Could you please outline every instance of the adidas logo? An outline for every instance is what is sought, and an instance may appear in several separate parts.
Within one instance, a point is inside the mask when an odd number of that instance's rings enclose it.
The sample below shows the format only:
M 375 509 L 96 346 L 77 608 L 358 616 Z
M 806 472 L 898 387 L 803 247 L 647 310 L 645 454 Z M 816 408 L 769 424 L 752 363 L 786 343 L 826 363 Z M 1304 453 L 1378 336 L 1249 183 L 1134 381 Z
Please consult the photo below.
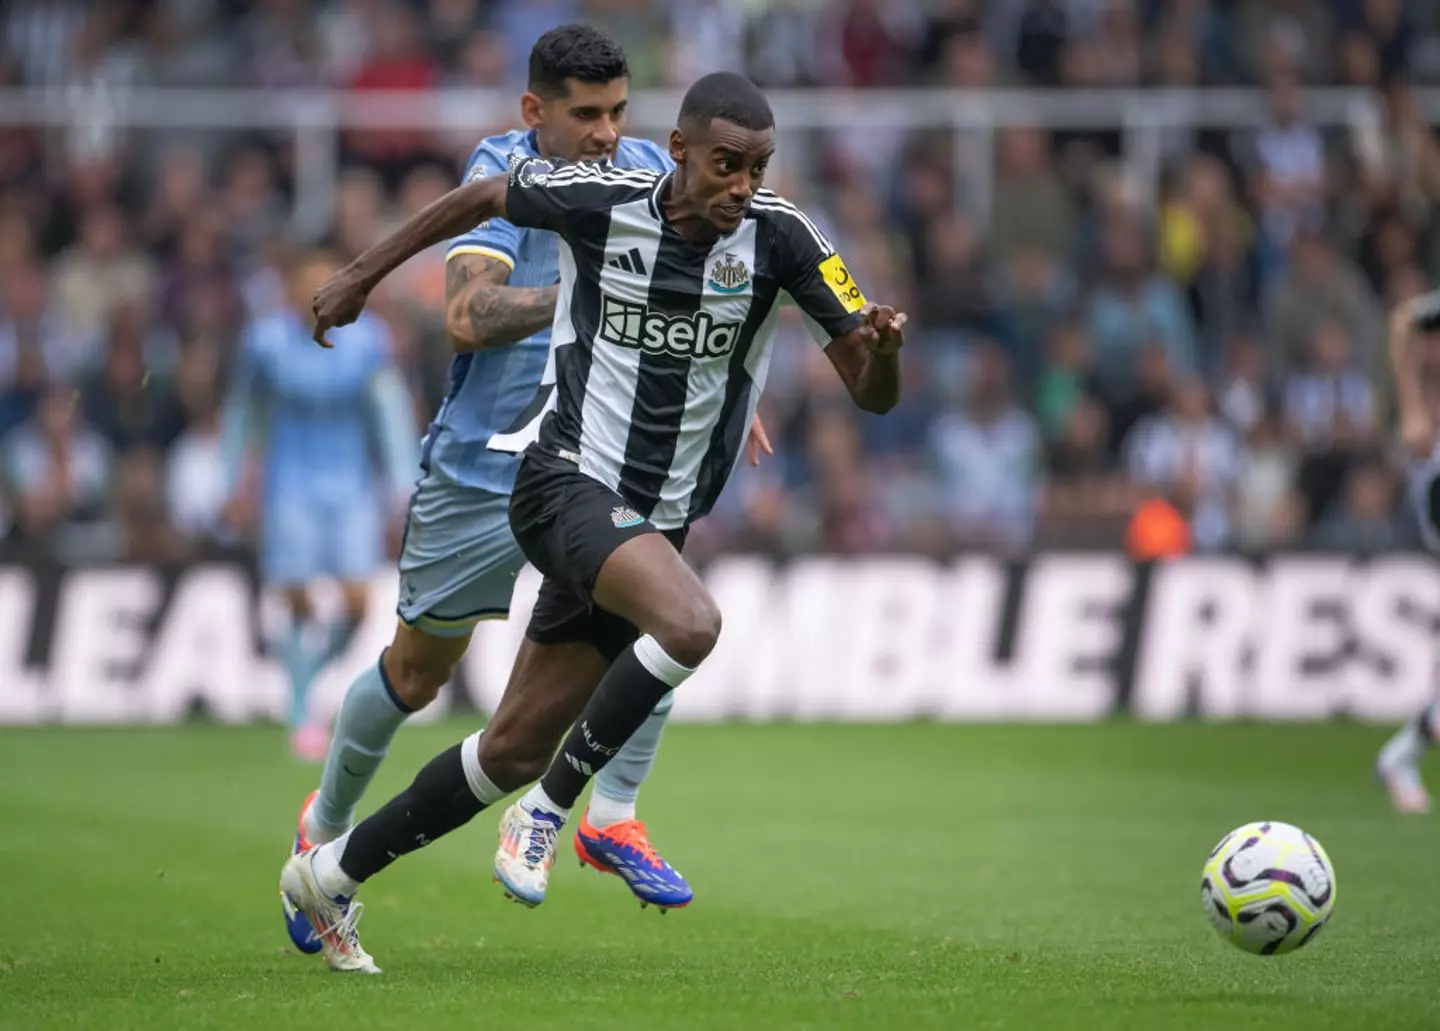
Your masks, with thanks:
M 617 268 L 629 273 L 647 275 L 647 269 L 638 248 L 631 248 L 627 253 L 619 255 L 606 263 L 610 267 Z

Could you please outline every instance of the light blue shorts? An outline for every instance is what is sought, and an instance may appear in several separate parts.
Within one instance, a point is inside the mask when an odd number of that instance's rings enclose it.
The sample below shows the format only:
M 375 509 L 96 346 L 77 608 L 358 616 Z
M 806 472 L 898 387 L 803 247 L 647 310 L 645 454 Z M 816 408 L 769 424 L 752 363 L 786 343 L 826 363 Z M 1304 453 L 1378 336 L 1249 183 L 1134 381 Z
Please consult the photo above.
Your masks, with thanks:
M 479 620 L 507 618 L 517 576 L 526 561 L 511 533 L 508 514 L 509 496 L 473 487 L 467 487 L 427 474 L 419 483 L 410 504 L 399 563 L 400 587 L 397 614 L 402 621 L 436 637 L 466 637 Z
M 323 497 L 308 496 L 301 492 L 288 492 L 265 503 L 261 519 L 260 571 L 263 581 L 270 586 L 296 586 L 328 578 L 350 583 L 367 580 L 385 565 L 384 531 L 385 521 L 375 493 L 368 491 Z

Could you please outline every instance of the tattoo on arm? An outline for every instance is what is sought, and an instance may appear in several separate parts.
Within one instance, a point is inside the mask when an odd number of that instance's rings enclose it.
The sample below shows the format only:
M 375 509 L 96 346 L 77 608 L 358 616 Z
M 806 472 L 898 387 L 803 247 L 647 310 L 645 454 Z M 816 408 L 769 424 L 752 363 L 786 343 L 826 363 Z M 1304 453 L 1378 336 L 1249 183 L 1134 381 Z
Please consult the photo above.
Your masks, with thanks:
M 447 300 L 446 327 L 453 348 L 457 353 L 514 343 L 548 326 L 553 319 L 558 287 L 512 287 L 505 285 L 511 270 L 504 262 L 487 256 L 461 254 L 447 261 Z

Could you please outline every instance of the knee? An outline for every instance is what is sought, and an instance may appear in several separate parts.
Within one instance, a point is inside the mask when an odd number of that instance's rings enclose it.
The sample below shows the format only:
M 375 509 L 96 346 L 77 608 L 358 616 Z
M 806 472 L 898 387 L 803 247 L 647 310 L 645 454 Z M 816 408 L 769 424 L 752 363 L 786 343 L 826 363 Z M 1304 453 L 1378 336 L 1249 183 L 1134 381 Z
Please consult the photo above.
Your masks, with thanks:
M 384 654 L 382 665 L 389 687 L 404 705 L 412 711 L 423 709 L 432 703 L 453 672 L 453 664 L 407 653 L 405 650 L 392 645 Z
M 550 742 L 548 748 L 541 743 L 500 723 L 492 723 L 480 737 L 479 750 L 481 769 L 496 787 L 507 792 L 517 790 L 541 778 L 545 773 L 552 757 L 555 742 Z
M 721 613 L 711 597 L 702 590 L 689 605 L 678 606 L 666 615 L 664 623 L 653 635 L 664 651 L 678 664 L 693 669 L 699 666 L 715 647 L 721 630 Z

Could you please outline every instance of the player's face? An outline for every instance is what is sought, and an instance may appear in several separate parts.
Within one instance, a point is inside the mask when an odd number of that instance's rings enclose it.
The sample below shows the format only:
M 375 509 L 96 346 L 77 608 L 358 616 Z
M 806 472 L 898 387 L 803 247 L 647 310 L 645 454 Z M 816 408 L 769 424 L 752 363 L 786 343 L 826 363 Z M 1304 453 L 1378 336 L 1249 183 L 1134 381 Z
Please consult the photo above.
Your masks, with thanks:
M 731 232 L 739 226 L 755 193 L 762 187 L 766 170 L 774 151 L 774 128 L 759 130 L 748 129 L 720 119 L 714 119 L 706 131 L 689 136 L 678 133 L 672 140 L 672 157 L 686 165 L 686 204 L 702 215 L 722 232 Z
M 564 97 L 547 100 L 528 92 L 522 100 L 522 109 L 526 122 L 536 130 L 541 154 L 571 161 L 604 161 L 612 159 L 624 128 L 628 99 L 628 79 L 620 78 L 603 84 L 584 83 L 574 79 L 567 80 L 568 92 Z

